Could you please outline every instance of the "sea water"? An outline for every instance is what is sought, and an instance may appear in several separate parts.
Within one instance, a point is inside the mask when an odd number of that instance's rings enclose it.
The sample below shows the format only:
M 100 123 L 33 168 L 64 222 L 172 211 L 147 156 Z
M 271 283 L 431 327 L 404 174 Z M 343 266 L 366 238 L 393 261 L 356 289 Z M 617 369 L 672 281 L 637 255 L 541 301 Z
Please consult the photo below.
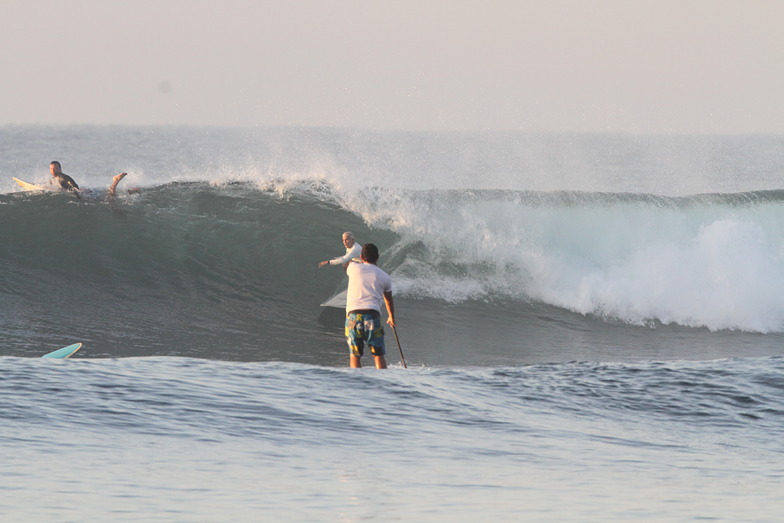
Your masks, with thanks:
M 784 275 L 784 136 L 673 136 L 399 133 L 336 129 L 264 129 L 10 126 L 0 128 L 0 327 L 5 343 L 0 358 L 0 519 L 11 521 L 218 521 L 493 520 L 520 521 L 780 521 L 784 515 L 781 493 L 784 480 Z M 340 236 L 345 229 L 381 248 L 380 266 L 394 277 L 400 345 L 387 333 L 389 371 L 348 370 L 342 311 L 318 306 L 346 284 L 340 267 L 317 268 L 318 262 L 341 254 Z M 10 177 L 45 184 L 52 159 L 90 193 L 21 192 Z M 42 354 L 77 341 L 85 347 L 68 361 L 40 360 Z M 116 199 L 106 199 L 104 189 L 117 171 L 129 172 Z

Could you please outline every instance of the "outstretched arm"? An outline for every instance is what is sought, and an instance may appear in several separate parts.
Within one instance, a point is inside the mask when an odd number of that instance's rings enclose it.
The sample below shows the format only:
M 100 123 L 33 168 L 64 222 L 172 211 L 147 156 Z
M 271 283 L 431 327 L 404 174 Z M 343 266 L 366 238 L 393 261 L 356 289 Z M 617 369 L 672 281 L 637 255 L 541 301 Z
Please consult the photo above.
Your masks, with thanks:
M 318 267 L 322 267 L 326 265 L 343 265 L 344 269 L 348 266 L 348 264 L 355 261 L 360 262 L 359 258 L 360 254 L 354 249 L 350 250 L 352 251 L 346 253 L 344 256 L 340 257 L 333 258 L 329 260 L 323 261 L 318 264 Z

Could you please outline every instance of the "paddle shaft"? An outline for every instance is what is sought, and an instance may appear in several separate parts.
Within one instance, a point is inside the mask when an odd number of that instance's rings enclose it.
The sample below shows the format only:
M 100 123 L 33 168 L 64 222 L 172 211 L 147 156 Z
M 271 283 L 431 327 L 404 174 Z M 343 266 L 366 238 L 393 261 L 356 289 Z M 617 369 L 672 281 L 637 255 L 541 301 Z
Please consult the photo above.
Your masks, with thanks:
M 404 357 L 402 349 L 397 332 L 395 327 L 393 326 L 392 328 L 398 347 L 401 358 L 401 361 L 405 369 L 406 368 L 407 370 L 407 365 Z

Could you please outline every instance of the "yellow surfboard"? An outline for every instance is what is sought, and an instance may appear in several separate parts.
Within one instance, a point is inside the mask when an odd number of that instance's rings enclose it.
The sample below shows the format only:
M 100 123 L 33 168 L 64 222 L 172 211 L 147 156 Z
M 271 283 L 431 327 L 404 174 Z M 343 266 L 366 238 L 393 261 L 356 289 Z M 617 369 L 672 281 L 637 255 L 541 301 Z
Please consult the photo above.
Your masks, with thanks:
M 24 181 L 14 177 L 11 178 L 21 187 L 25 190 L 34 191 L 38 191 L 47 190 L 47 187 L 34 184 Z

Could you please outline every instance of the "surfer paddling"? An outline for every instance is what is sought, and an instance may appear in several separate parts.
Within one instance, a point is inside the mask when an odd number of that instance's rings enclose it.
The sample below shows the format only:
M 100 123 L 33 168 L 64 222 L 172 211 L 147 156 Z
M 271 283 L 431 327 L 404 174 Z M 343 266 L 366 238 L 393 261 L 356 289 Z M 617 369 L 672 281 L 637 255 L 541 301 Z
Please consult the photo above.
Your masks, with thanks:
M 62 172 L 62 168 L 59 161 L 52 161 L 50 164 L 50 172 L 52 176 L 51 183 L 59 186 L 61 189 L 75 193 L 77 197 L 80 197 L 80 188 L 73 178 Z M 128 175 L 124 172 L 116 175 L 112 178 L 112 183 L 107 189 L 107 197 L 115 197 L 118 184 Z M 138 189 L 132 189 L 128 192 L 138 192 Z
M 343 233 L 342 238 L 343 245 L 346 249 L 345 255 L 328 260 L 323 261 L 318 264 L 318 267 L 323 267 L 328 264 L 333 265 L 342 265 L 346 269 L 351 261 L 355 259 L 358 260 L 360 257 L 362 246 L 355 241 L 354 233 L 348 231 Z
M 365 342 L 369 346 L 377 369 L 386 369 L 384 331 L 380 315 L 382 299 L 385 305 L 388 315 L 387 323 L 394 329 L 396 325 L 391 277 L 376 265 L 379 257 L 379 251 L 375 244 L 369 243 L 361 249 L 360 262 L 348 263 L 347 272 L 349 280 L 347 294 L 345 333 L 350 350 L 350 368 L 360 368 Z
M 58 185 L 64 190 L 75 192 L 78 194 L 79 187 L 72 177 L 62 172 L 60 161 L 52 161 L 50 164 L 50 172 L 52 176 L 51 183 Z

